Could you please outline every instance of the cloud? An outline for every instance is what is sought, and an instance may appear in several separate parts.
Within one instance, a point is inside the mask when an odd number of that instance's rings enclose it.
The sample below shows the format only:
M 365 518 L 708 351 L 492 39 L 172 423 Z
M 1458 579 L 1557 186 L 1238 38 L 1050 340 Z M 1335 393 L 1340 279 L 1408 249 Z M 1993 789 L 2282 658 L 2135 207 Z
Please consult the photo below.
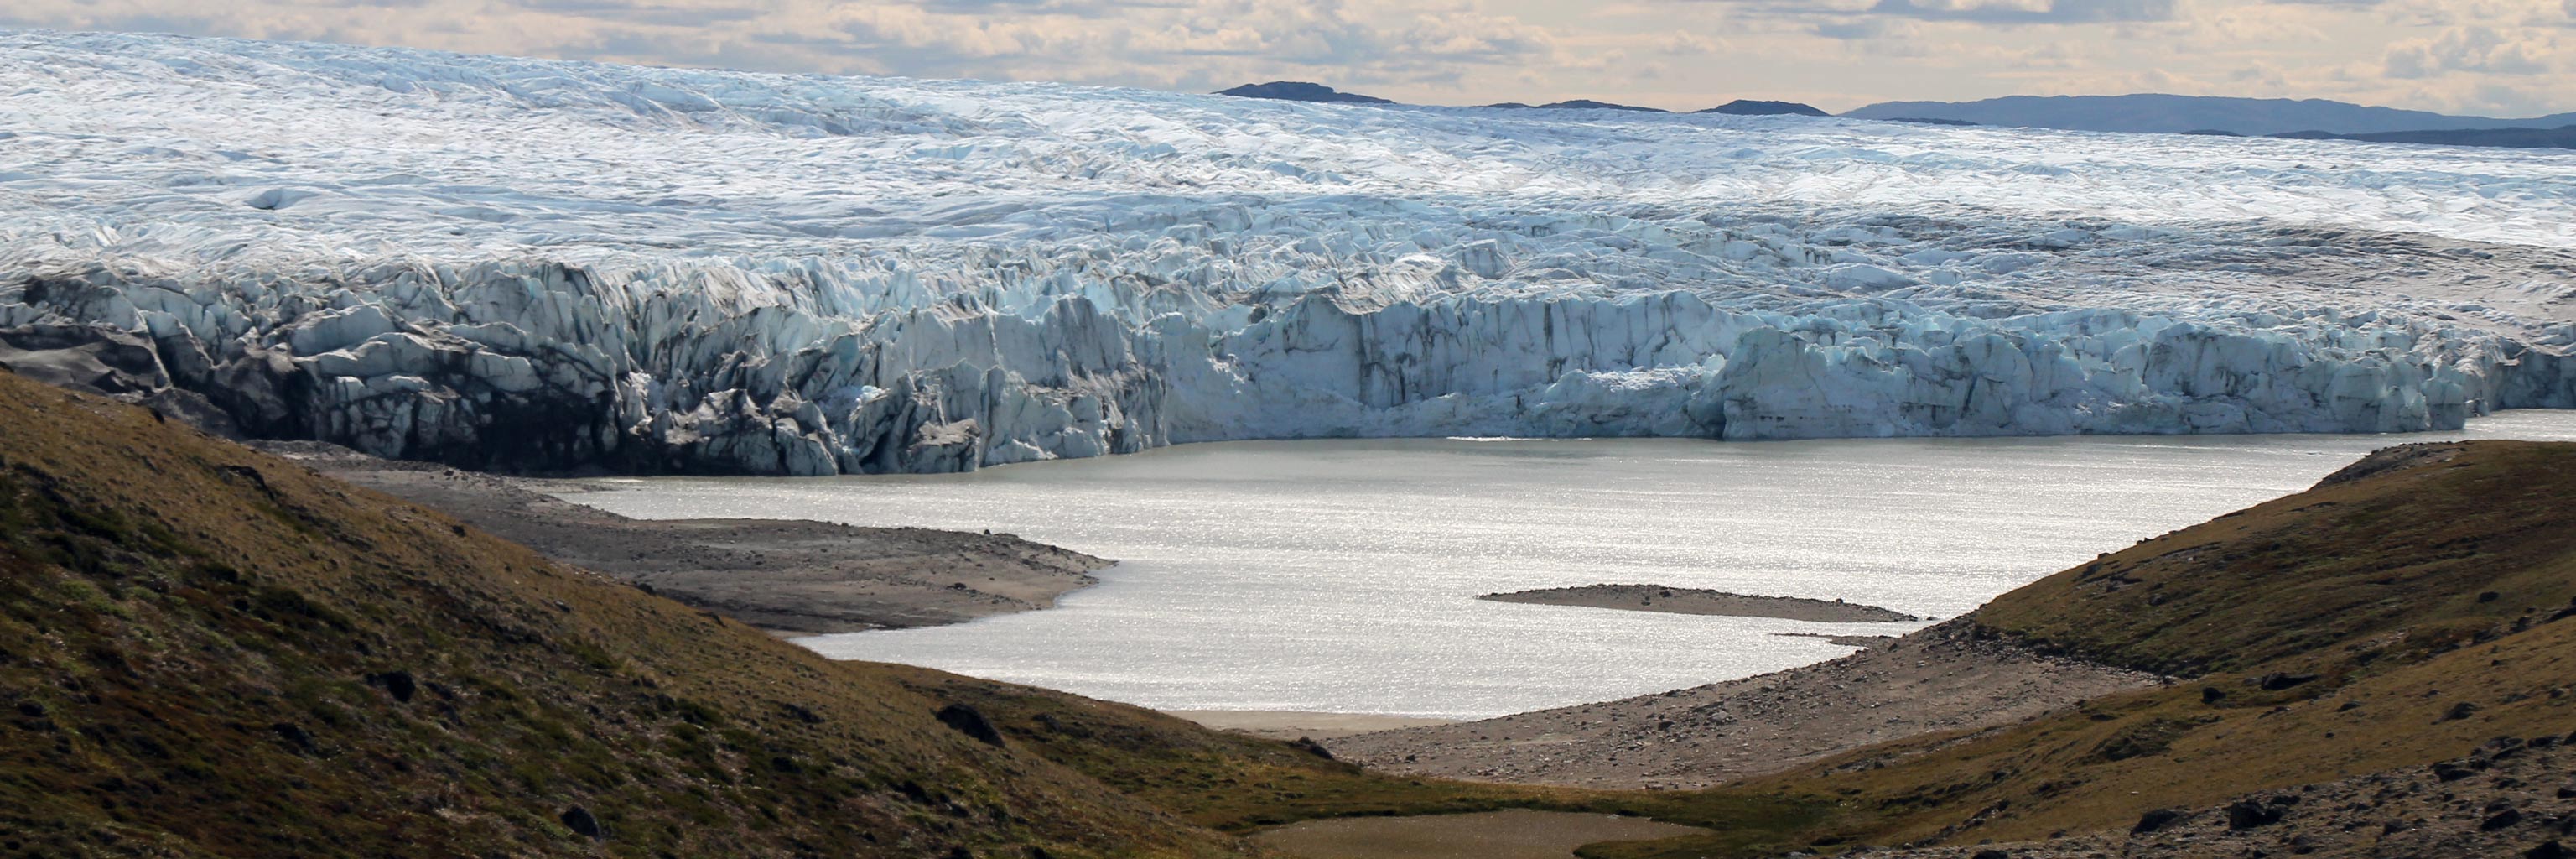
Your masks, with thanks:
M 2520 31 L 2509 33 L 2482 26 L 2449 28 L 2436 38 L 2392 45 L 2384 58 L 2385 72 L 2392 79 L 2413 80 L 2460 72 L 2494 75 L 2534 75 L 2551 73 L 2565 55 L 2557 33 L 2545 31 Z
M 2172 21 L 2177 18 L 2177 0 L 2049 0 L 2036 4 L 1989 0 L 1985 2 L 1954 0 L 1878 0 L 1866 13 L 1934 21 L 2005 25 L 2081 24 Z
M 1397 100 L 1458 104 L 1587 98 L 1692 110 L 1740 97 L 1799 99 L 1837 110 L 1881 100 L 2166 89 L 2242 95 L 2333 98 L 2441 110 L 2530 104 L 2576 109 L 2576 93 L 2553 83 L 2575 72 L 2576 0 L 1615 0 L 1579 5 L 1553 0 L 1317 0 L 1293 4 L 1264 0 L 225 0 L 11 0 L 0 4 L 0 27 L 119 30 L 329 41 L 564 58 L 777 71 L 1056 81 L 1202 91 L 1273 79 L 1311 80 Z

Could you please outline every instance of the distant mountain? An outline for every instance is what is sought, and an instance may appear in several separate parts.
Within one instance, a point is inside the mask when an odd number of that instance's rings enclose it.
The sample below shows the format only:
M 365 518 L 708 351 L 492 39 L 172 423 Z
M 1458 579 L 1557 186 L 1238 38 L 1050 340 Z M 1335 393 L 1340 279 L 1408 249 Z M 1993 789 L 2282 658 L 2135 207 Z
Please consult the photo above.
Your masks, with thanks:
M 1389 99 L 1339 91 L 1332 87 L 1310 82 L 1275 81 L 1266 83 L 1248 84 L 1218 91 L 1216 95 L 1308 102 L 1391 105 L 1400 103 Z M 1696 112 L 1741 115 L 1786 115 L 1831 116 L 1826 112 L 1805 104 L 1781 101 L 1737 100 L 1722 106 Z M 1520 102 L 1508 102 L 1480 105 L 1485 108 L 1516 109 L 1601 109 L 1653 113 L 1671 113 L 1663 109 L 1606 102 L 1588 99 L 1574 99 L 1534 105 Z
M 2526 148 L 2576 148 L 2576 124 L 2557 128 L 2507 128 L 2387 132 L 2364 134 L 2336 134 L 2319 131 L 2293 132 L 2271 135 L 2279 138 L 2316 140 L 2325 139 L 2367 142 Z
M 1793 115 L 1823 117 L 1831 115 L 1820 109 L 1801 103 L 1781 101 L 1739 99 L 1720 106 L 1695 112 L 1705 114 L 1746 115 Z
M 2576 113 L 2520 121 L 2457 116 L 2322 100 L 2259 99 L 2142 94 L 2115 96 L 2017 96 L 1970 102 L 1889 102 L 1865 106 L 1842 115 L 1865 119 L 1949 119 L 1992 125 L 2123 132 L 2223 131 L 2247 135 L 2268 135 L 2311 130 L 2341 135 L 2388 132 L 2492 129 L 2508 126 L 2551 128 L 2576 123 Z
M 1353 93 L 1341 92 L 1331 87 L 1309 82 L 1276 81 L 1268 83 L 1248 84 L 1217 92 L 1218 95 L 1309 102 L 1372 104 L 1396 104 L 1392 100 Z
M 1602 109 L 1658 113 L 1669 113 L 1670 111 L 1656 108 L 1618 104 L 1586 99 L 1575 99 L 1536 105 L 1514 102 L 1509 102 L 1483 105 L 1479 107 L 1494 108 L 1525 109 Z
M 1981 123 L 1966 120 L 1918 117 L 1896 117 L 1883 120 L 1891 122 L 1963 127 L 1975 127 Z

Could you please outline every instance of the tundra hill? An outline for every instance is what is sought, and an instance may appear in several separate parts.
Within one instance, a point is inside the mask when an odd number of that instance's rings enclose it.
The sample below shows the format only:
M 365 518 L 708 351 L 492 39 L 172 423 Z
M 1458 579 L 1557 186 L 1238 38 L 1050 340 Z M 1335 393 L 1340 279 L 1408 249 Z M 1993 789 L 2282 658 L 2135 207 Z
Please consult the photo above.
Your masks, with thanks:
M 60 391 L 0 372 L 0 856 L 588 855 L 655 856 L 1220 856 L 1244 850 L 1234 839 L 1199 828 L 1029 751 L 981 742 L 933 717 L 942 705 L 912 692 L 878 666 L 837 664 L 751 629 L 549 561 L 418 506 L 325 480 L 300 467 L 158 420 L 152 411 Z
M 130 406 L 0 373 L 0 856 L 281 856 L 336 855 L 1085 857 L 1237 855 L 1256 851 L 1226 834 L 1315 817 L 1543 808 L 1637 814 L 1726 829 L 1728 851 L 1763 852 L 1826 818 L 1824 803 L 1753 795 L 1654 795 L 1392 778 L 1318 756 L 1312 748 L 1219 732 L 1139 708 L 903 666 L 831 661 L 740 624 L 553 561 L 411 503 L 338 482 Z
M 2576 458 L 2576 445 L 2494 441 L 2404 446 L 2376 453 L 2309 490 L 2138 544 L 2004 595 L 1963 619 L 1985 635 L 2101 662 L 2169 673 L 2174 685 L 2096 699 L 2006 728 L 1912 738 L 1857 751 L 1798 771 L 1731 784 L 1720 792 L 1779 792 L 1841 803 L 1851 814 L 1796 837 L 1814 845 L 2027 841 L 2065 832 L 2126 831 L 2152 809 L 2205 809 L 2248 794 L 2469 758 L 2494 737 L 2560 737 L 2576 726 L 2576 621 Z M 1708 845 L 1687 839 L 1592 851 L 1601 857 L 1700 856 Z M 2538 834 L 2507 829 L 2479 834 L 2498 855 L 2519 855 Z
M 832 662 L 734 623 L 554 563 L 429 511 L 158 420 L 152 412 L 0 375 L 0 832 L 6 853 L 44 856 L 555 855 L 1214 856 L 1246 851 L 1226 833 L 1315 817 L 1536 807 L 1640 814 L 1718 829 L 1707 837 L 1586 847 L 1586 857 L 1745 856 L 1869 843 L 1967 843 L 2126 828 L 2152 808 L 2204 808 L 2246 793 L 2464 758 L 2490 737 L 2556 735 L 2576 726 L 2576 624 L 2558 620 L 2576 587 L 2576 446 L 2499 442 L 2413 446 L 2380 453 L 2311 490 L 2148 541 L 2013 592 L 1963 619 L 1979 634 L 2097 661 L 2169 672 L 2188 683 L 2098 699 L 1999 730 L 1898 740 L 1796 771 L 1693 793 L 1606 792 L 1382 777 L 1286 744 L 1211 732 L 1135 708 L 904 667 Z M 957 730 L 933 716 L 953 703 L 974 709 Z

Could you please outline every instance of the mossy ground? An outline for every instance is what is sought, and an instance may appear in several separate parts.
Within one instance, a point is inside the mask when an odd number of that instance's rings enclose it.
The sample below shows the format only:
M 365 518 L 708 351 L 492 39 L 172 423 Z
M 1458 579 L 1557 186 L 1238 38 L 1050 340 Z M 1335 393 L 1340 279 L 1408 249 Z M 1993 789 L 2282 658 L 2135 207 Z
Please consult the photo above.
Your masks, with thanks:
M 0 833 L 0 855 L 620 855 L 627 856 L 978 855 L 1222 855 L 1241 846 L 1035 754 L 977 744 L 930 718 L 937 706 L 872 668 L 834 663 L 750 629 L 545 560 L 425 509 L 320 479 L 300 467 L 158 421 L 148 412 L 0 376 Z M 607 827 L 605 840 L 577 833 L 565 813 L 580 806 Z
M 2449 460 L 2298 495 L 2156 539 L 2009 594 L 1970 617 L 1988 634 L 2101 661 L 2174 673 L 2189 682 L 2112 697 L 1976 736 L 1925 736 L 1865 750 L 1804 770 L 1702 792 L 1604 792 L 1378 776 L 1277 742 L 1215 732 L 1136 708 L 898 666 L 830 662 L 740 625 L 551 562 L 417 506 L 322 479 L 299 467 L 158 421 L 148 412 L 0 376 L 0 833 L 0 855 L 1208 856 L 1255 852 L 1230 835 L 1310 818 L 1535 808 L 1635 814 L 1712 828 L 1716 835 L 1586 848 L 1599 859 L 1741 855 L 1932 839 L 2011 839 L 2126 825 L 2147 808 L 2213 803 L 2242 792 L 2459 757 L 2485 738 L 2576 729 L 2576 621 L 2547 621 L 2576 591 L 2576 445 L 2474 443 Z M 996 748 L 931 718 L 951 702 L 977 707 L 1006 737 Z M 2272 692 L 2244 682 L 2270 673 L 2318 676 Z M 577 833 L 565 810 L 593 812 L 607 837 Z

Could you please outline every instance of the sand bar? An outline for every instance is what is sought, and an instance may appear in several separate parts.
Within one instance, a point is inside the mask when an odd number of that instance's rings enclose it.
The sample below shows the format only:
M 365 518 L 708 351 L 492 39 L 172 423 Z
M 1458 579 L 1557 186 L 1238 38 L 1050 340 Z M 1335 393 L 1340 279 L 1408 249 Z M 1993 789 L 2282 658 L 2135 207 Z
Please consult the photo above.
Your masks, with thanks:
M 1479 599 L 1502 602 L 1630 610 L 1699 615 L 1774 618 L 1815 622 L 1841 623 L 1918 621 L 1922 618 L 1892 610 L 1836 600 L 1743 595 L 1710 590 L 1638 584 L 1597 584 L 1583 586 L 1541 589 L 1479 595 Z

